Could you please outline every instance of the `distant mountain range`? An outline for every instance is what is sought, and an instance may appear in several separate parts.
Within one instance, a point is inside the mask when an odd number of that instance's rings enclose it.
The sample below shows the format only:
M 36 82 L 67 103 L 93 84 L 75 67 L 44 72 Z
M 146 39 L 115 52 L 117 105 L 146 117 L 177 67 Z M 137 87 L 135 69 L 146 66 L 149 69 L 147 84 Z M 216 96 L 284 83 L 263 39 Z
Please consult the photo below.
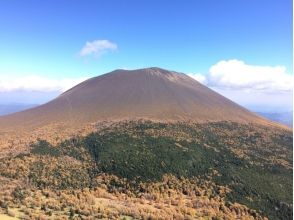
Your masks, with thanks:
M 0 104 L 0 116 L 1 116 L 5 115 L 10 114 L 21 111 L 31 108 L 35 107 L 38 105 L 36 104 Z
M 270 120 L 286 125 L 289 127 L 293 127 L 293 112 L 256 112 L 256 114 L 258 114 Z

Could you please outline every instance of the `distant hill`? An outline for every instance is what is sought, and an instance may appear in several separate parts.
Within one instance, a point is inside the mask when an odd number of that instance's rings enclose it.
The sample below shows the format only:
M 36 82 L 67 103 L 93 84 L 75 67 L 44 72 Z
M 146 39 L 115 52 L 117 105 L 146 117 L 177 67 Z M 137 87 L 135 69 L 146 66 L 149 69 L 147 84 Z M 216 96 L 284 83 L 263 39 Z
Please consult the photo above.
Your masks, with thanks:
M 14 113 L 32 108 L 38 106 L 35 104 L 4 104 L 0 105 L 0 116 L 6 115 Z
M 272 113 L 266 112 L 256 112 L 256 114 L 260 115 L 268 119 L 285 125 L 292 128 L 293 126 L 293 112 L 270 112 Z

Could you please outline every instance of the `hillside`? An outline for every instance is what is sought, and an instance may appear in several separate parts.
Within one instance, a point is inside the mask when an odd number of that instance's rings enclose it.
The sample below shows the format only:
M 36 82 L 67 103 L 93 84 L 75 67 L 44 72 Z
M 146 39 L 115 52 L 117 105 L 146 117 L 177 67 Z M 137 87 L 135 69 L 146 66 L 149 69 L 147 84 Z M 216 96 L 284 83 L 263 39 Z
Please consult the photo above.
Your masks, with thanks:
M 64 217 L 76 216 L 80 219 L 94 217 L 98 218 L 102 217 L 114 219 L 122 218 L 139 219 L 260 219 L 264 217 L 271 219 L 292 219 L 292 136 L 291 132 L 279 129 L 270 129 L 264 126 L 248 125 L 224 122 L 197 124 L 178 123 L 170 124 L 141 121 L 115 123 L 101 130 L 82 137 L 77 136 L 53 146 L 44 140 L 40 140 L 32 145 L 28 153 L 1 159 L 0 164 L 0 171 L 2 190 L 0 205 L 4 213 L 11 211 L 20 216 L 29 216 L 29 219 L 41 217 L 46 219 L 52 216 L 57 219 Z

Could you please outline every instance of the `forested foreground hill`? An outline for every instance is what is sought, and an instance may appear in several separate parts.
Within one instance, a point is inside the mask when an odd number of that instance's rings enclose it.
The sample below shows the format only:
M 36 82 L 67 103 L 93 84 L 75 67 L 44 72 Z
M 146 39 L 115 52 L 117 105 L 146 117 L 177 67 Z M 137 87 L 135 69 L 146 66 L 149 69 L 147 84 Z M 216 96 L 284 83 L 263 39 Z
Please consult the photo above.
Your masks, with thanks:
M 229 122 L 220 122 L 200 124 L 190 123 L 157 123 L 145 121 L 130 121 L 117 123 L 83 137 L 76 136 L 53 146 L 46 141 L 41 139 L 31 145 L 30 152 L 4 158 L 0 160 L 0 202 L 1 212 L 15 217 L 27 219 L 141 219 L 292 219 L 292 164 L 292 131 L 250 124 L 247 125 Z

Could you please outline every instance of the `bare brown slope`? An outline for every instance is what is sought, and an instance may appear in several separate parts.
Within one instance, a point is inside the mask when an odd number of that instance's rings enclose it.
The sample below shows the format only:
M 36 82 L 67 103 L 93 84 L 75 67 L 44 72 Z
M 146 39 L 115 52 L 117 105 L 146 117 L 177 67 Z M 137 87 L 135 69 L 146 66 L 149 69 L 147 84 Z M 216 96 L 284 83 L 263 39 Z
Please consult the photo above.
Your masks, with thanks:
M 165 70 L 157 68 L 149 68 L 129 71 L 125 70 L 117 70 L 107 74 L 90 79 L 74 87 L 47 104 L 25 111 L 0 118 L 0 130 L 4 131 L 17 128 L 34 128 L 46 125 L 52 123 L 63 123 L 67 126 L 74 127 L 86 123 L 107 120 L 140 119 L 147 119 L 163 121 L 194 121 L 198 122 L 207 121 L 219 121 L 224 120 L 238 122 L 269 123 L 266 120 L 259 117 L 199 83 L 185 74 Z

